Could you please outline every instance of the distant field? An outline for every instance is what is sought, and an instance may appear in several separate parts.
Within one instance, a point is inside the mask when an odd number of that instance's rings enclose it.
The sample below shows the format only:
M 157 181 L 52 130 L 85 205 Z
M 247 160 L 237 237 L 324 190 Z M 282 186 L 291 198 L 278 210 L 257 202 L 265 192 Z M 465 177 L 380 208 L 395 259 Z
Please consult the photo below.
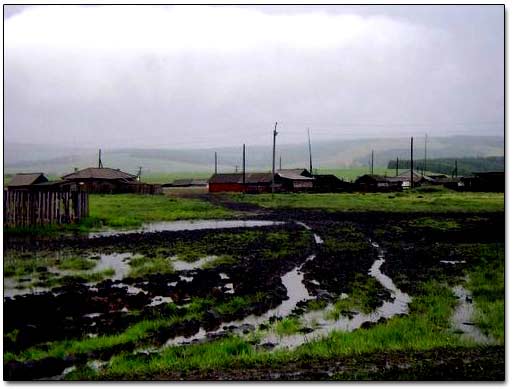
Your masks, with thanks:
M 212 176 L 213 172 L 208 172 L 202 171 L 204 172 L 157 172 L 153 173 L 143 174 L 141 178 L 141 181 L 148 183 L 160 184 L 171 183 L 176 179 L 193 178 L 206 179 Z
M 249 202 L 270 208 L 305 208 L 310 209 L 315 208 L 333 211 L 363 211 L 404 212 L 504 212 L 504 193 L 465 193 L 443 190 L 432 193 L 427 193 L 421 190 L 416 190 L 412 192 L 386 193 L 359 193 L 321 194 L 275 194 L 274 198 L 269 194 L 246 196 L 232 195 L 233 198 L 243 202 Z

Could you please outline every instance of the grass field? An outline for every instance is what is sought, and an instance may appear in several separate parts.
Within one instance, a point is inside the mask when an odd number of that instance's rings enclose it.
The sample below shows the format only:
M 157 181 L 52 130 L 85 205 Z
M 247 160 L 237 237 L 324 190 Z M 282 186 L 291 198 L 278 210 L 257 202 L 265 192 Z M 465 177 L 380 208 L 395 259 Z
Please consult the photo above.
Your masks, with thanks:
M 232 195 L 235 200 L 257 204 L 263 207 L 274 208 L 301 208 L 312 209 L 316 208 L 331 211 L 372 211 L 395 212 L 504 212 L 504 193 L 491 193 L 457 192 L 446 190 L 439 190 L 435 192 L 426 192 L 420 189 L 409 192 L 387 193 L 353 193 L 319 194 L 296 193 L 292 194 L 274 194 L 276 195 L 265 194 L 248 196 Z
M 6 229 L 8 233 L 42 235 L 50 235 L 75 231 L 84 232 L 101 229 L 102 227 L 119 228 L 139 227 L 146 222 L 197 219 L 215 219 L 232 217 L 232 213 L 224 208 L 216 206 L 202 200 L 186 198 L 154 195 L 123 194 L 107 195 L 91 194 L 89 198 L 89 206 L 90 212 L 89 217 L 76 224 L 62 225 L 56 225 L 28 228 L 14 228 Z

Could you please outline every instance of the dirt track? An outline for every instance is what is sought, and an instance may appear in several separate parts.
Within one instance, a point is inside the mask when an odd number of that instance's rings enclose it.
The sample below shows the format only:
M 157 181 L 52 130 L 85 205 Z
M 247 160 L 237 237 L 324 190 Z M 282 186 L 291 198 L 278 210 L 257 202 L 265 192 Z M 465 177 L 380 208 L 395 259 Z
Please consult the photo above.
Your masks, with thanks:
M 457 220 L 463 227 L 452 232 L 421 228 L 393 230 L 389 226 L 405 226 L 412 220 L 423 215 L 379 213 L 336 213 L 300 210 L 264 210 L 254 206 L 231 202 L 217 196 L 213 200 L 240 212 L 249 212 L 252 218 L 286 221 L 291 222 L 280 226 L 258 227 L 259 232 L 287 231 L 292 237 L 305 229 L 293 222 L 302 221 L 330 244 L 316 249 L 313 238 L 302 256 L 287 255 L 273 262 L 261 257 L 261 242 L 252 242 L 242 248 L 228 245 L 215 248 L 213 254 L 236 254 L 240 260 L 236 265 L 223 265 L 215 269 L 194 270 L 165 275 L 157 274 L 142 278 L 126 278 L 122 281 L 104 281 L 92 287 L 78 283 L 70 284 L 47 293 L 4 299 L 4 334 L 20 328 L 20 335 L 14 342 L 4 336 L 4 351 L 17 352 L 43 342 L 120 332 L 139 320 L 156 318 L 166 308 L 149 306 L 155 296 L 170 297 L 179 306 L 188 302 L 191 297 L 214 297 L 218 303 L 227 299 L 220 273 L 225 273 L 233 284 L 234 296 L 245 296 L 263 292 L 265 298 L 233 314 L 221 315 L 215 312 L 206 312 L 200 320 L 192 320 L 156 333 L 150 340 L 156 347 L 174 336 L 192 335 L 201 328 L 214 329 L 224 322 L 243 318 L 251 314 L 261 314 L 287 300 L 287 292 L 279 278 L 302 262 L 308 255 L 317 249 L 317 259 L 304 265 L 304 284 L 313 296 L 324 292 L 329 299 L 348 291 L 347 286 L 358 274 L 366 276 L 375 256 L 375 250 L 368 241 L 369 236 L 385 248 L 388 257 L 383 270 L 395 280 L 398 286 L 414 296 L 420 283 L 441 271 L 449 278 L 463 275 L 464 266 L 440 267 L 440 258 L 451 258 L 453 243 L 503 242 L 504 214 L 478 214 L 428 215 L 435 218 Z M 481 350 L 437 350 L 424 353 L 387 353 L 386 357 L 381 356 L 363 356 L 332 361 L 315 361 L 309 366 L 290 365 L 241 371 L 236 369 L 220 372 L 192 373 L 184 377 L 179 374 L 156 378 L 169 379 L 316 379 L 350 378 L 389 379 L 504 379 L 504 348 L 489 348 Z M 131 251 L 149 255 L 175 241 L 195 243 L 198 239 L 212 240 L 217 231 L 201 230 L 176 232 L 139 233 L 90 239 L 67 238 L 63 239 L 23 242 L 24 248 L 29 250 L 71 250 L 78 253 Z M 92 358 L 107 360 L 111 355 L 135 349 L 136 344 L 129 344 L 97 354 L 80 355 L 64 360 L 44 360 L 37 363 L 10 363 L 4 367 L 5 379 L 28 379 L 59 374 L 63 368 Z M 5 239 L 6 249 L 15 249 L 21 242 Z M 389 297 L 385 290 L 376 296 L 375 306 Z M 222 231 L 235 236 L 244 229 L 235 228 Z M 143 288 L 145 293 L 130 293 L 129 287 Z M 349 246 L 338 247 L 335 243 L 342 238 Z M 271 244 L 265 249 L 280 250 Z M 186 282 L 181 276 L 193 277 Z

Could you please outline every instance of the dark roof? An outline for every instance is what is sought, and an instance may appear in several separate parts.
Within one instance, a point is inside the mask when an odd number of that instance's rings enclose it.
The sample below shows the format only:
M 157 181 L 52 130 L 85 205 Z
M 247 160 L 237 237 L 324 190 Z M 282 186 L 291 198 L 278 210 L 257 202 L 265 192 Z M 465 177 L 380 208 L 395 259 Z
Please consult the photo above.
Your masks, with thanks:
M 419 173 L 414 171 L 413 174 L 413 178 L 414 184 L 423 180 L 425 181 L 432 182 L 434 181 L 431 177 L 427 176 L 423 176 L 423 175 Z M 397 177 L 409 182 L 411 178 L 411 173 L 410 169 L 405 171 L 401 172 Z
M 217 184 L 223 183 L 228 184 L 243 184 L 243 173 L 225 173 L 223 174 L 214 174 L 208 181 L 211 185 L 212 183 Z M 272 183 L 272 173 L 250 172 L 252 173 L 246 173 L 245 180 L 245 184 L 255 184 Z
M 61 178 L 68 180 L 87 179 L 93 179 L 116 180 L 126 180 L 131 181 L 137 178 L 136 176 L 128 173 L 123 172 L 119 170 L 108 168 L 87 168 L 70 174 L 65 175 Z
M 241 183 L 242 181 L 242 174 L 236 173 L 217 173 L 219 174 L 215 174 L 207 181 L 211 184 L 213 183 L 218 184 L 227 183 L 225 184 L 232 183 L 239 183 L 239 178 Z
M 272 181 L 272 173 L 247 173 L 245 179 L 248 184 L 269 183 L 273 182 Z
M 376 175 L 366 174 L 359 177 L 358 177 L 356 181 L 366 181 L 385 182 L 389 182 L 394 180 L 390 180 L 390 177 L 380 176 L 382 175 Z
M 26 186 L 48 181 L 48 180 L 43 173 L 17 173 L 11 180 L 8 185 L 10 187 L 22 186 Z
M 309 172 L 305 169 L 283 169 L 277 171 L 277 175 L 282 178 L 293 180 L 313 180 L 313 178 L 309 176 Z

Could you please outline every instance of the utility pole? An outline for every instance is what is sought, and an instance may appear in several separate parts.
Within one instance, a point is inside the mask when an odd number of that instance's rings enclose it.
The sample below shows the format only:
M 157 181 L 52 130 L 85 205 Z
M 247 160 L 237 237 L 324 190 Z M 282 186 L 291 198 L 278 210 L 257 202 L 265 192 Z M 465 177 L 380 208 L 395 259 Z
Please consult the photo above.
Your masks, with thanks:
M 279 161 L 279 170 L 282 170 L 282 158 L 280 154 Z
M 215 173 L 216 175 L 218 171 L 217 168 L 217 152 L 215 152 Z
M 312 163 L 312 154 L 311 149 L 310 132 L 308 127 L 308 135 L 309 153 L 309 168 L 311 176 L 313 174 Z
M 423 175 L 425 175 L 427 170 L 427 140 L 428 136 L 429 135 L 425 134 L 425 141 L 424 158 L 424 162 Z
M 276 130 L 277 126 L 277 122 L 275 122 L 275 125 L 273 133 L 273 152 L 272 171 L 272 186 L 271 191 L 272 189 L 272 195 L 274 194 L 275 178 L 275 158 L 276 142 L 276 138 L 277 134 L 278 134 Z
M 371 153 L 371 175 L 375 174 L 374 173 L 373 169 L 374 161 L 374 150 L 372 150 Z
M 413 137 L 411 137 L 411 147 L 410 164 L 410 189 L 413 189 L 414 185 L 413 178 Z
M 139 166 L 139 168 L 137 176 L 137 180 L 140 181 L 142 173 L 142 166 Z
M 245 144 L 243 144 L 243 148 L 242 165 L 243 183 L 244 190 L 245 190 L 245 186 L 246 182 L 245 177 Z
M 398 176 L 399 163 L 399 159 L 397 155 L 396 162 L 396 176 Z
M 98 168 L 103 168 L 103 166 L 101 158 L 101 149 L 99 149 L 98 165 Z

